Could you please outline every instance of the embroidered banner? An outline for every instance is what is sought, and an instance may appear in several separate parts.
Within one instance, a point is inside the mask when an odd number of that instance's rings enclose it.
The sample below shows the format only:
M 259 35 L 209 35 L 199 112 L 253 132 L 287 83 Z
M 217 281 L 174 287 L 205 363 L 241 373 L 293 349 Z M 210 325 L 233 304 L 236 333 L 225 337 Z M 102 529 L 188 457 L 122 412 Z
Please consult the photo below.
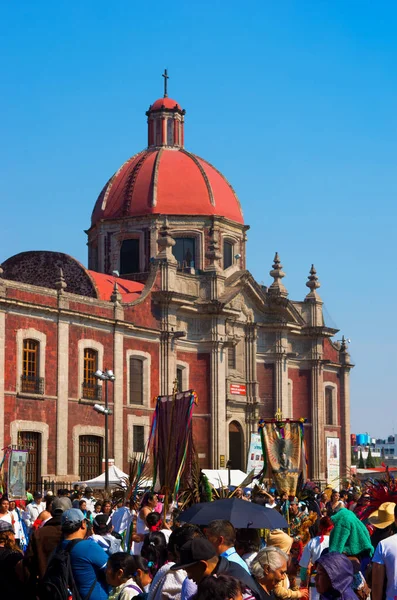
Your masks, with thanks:
M 295 495 L 298 480 L 301 469 L 301 455 L 302 443 L 301 424 L 298 422 L 282 422 L 274 421 L 260 424 L 263 429 L 263 437 L 270 466 L 277 490 L 280 494 L 286 492 L 291 496 Z

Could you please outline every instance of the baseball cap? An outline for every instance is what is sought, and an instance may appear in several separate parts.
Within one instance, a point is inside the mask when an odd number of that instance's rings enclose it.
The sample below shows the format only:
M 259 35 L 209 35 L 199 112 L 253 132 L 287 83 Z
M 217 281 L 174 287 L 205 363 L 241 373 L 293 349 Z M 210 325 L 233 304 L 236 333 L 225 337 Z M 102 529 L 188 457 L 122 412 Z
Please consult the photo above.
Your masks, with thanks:
M 206 561 L 216 556 L 216 552 L 213 545 L 205 538 L 198 537 L 190 540 L 183 545 L 180 550 L 180 563 L 172 566 L 170 570 L 175 570 L 184 569 L 202 560 Z
M 66 497 L 55 497 L 51 504 L 51 511 L 52 515 L 58 514 L 68 510 L 71 509 L 72 505 L 70 499 Z
M 86 487 L 85 490 L 85 492 L 93 492 L 93 489 L 90 487 Z
M 42 498 L 42 493 L 39 491 L 35 491 L 33 494 L 34 498 Z
M 3 519 L 0 519 L 0 533 L 6 532 L 9 531 L 14 532 L 14 530 L 11 524 L 7 521 Z
M 76 525 L 83 522 L 85 519 L 84 515 L 81 510 L 73 508 L 71 508 L 63 512 L 61 519 L 61 526 L 70 525 Z

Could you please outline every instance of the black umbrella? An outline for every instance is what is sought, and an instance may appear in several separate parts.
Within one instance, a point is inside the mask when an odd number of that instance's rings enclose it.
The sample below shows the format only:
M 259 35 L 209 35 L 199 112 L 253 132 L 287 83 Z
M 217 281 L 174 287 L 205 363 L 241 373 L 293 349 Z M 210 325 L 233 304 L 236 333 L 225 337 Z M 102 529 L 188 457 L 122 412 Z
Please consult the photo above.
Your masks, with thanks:
M 212 502 L 200 503 L 194 505 L 180 514 L 178 520 L 182 522 L 187 522 L 199 525 L 208 525 L 209 522 L 216 519 L 228 520 L 233 524 L 235 528 L 258 528 L 274 529 L 287 528 L 288 524 L 286 520 L 279 512 L 274 509 L 264 507 L 251 502 L 235 498 L 217 500 Z

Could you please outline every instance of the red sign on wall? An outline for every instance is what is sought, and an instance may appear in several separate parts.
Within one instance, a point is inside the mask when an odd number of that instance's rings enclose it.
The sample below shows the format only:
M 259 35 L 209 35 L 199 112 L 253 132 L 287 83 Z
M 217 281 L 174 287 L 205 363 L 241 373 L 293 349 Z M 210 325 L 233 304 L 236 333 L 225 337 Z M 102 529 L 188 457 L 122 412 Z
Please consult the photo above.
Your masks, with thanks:
M 230 394 L 237 395 L 241 395 L 245 396 L 246 394 L 246 385 L 238 384 L 230 384 Z

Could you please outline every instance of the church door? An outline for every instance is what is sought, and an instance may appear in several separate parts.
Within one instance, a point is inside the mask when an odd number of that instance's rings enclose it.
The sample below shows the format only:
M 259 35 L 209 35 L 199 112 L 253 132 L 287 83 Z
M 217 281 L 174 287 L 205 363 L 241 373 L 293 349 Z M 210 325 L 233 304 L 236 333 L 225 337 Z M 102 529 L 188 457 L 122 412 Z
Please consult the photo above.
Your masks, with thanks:
M 229 459 L 231 462 L 231 468 L 234 469 L 245 470 L 243 462 L 243 433 L 240 425 L 237 421 L 232 421 L 229 426 Z

